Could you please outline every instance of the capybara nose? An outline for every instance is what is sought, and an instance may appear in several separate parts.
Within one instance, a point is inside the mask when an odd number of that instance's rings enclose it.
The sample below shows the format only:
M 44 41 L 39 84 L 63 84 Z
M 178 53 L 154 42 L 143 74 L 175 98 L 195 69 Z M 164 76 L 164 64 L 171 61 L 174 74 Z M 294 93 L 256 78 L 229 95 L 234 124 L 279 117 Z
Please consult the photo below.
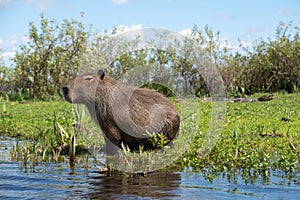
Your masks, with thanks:
M 69 91 L 69 87 L 67 86 L 65 86 L 62 88 L 63 94 L 65 97 L 68 96 Z

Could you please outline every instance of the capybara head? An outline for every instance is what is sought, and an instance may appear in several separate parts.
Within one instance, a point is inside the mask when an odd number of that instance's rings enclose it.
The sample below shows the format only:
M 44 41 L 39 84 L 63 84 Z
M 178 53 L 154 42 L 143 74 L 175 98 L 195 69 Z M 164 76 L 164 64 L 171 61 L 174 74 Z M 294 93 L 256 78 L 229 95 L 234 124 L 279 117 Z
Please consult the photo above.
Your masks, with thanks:
M 81 75 L 76 76 L 76 77 L 69 80 L 66 85 L 62 88 L 63 96 L 65 100 L 71 103 L 73 103 L 94 104 L 95 98 L 95 93 L 97 88 L 101 87 L 101 82 L 104 81 L 105 74 L 104 70 L 100 69 L 97 73 L 88 73 Z

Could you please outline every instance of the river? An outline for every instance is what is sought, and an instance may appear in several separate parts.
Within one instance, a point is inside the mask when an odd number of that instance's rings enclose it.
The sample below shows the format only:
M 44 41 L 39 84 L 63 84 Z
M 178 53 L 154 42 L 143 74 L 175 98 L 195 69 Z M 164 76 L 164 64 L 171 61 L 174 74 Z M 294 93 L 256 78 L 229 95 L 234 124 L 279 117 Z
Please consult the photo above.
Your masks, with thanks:
M 188 168 L 182 171 L 168 171 L 164 170 L 155 172 L 144 176 L 140 175 L 133 175 L 115 172 L 103 174 L 97 170 L 97 166 L 93 166 L 86 169 L 80 165 L 77 166 L 73 169 L 69 168 L 67 164 L 62 164 L 58 166 L 54 163 L 39 163 L 33 170 L 25 168 L 21 163 L 11 161 L 10 151 L 17 139 L 12 138 L 0 137 L 0 199 L 186 199 L 190 200 L 195 199 L 270 199 L 274 200 L 293 199 L 300 199 L 300 173 L 287 174 L 279 171 L 271 171 L 269 177 L 257 177 L 250 180 L 246 180 L 241 176 L 239 171 L 235 174 L 221 174 L 215 179 L 211 181 L 202 173 L 191 172 Z

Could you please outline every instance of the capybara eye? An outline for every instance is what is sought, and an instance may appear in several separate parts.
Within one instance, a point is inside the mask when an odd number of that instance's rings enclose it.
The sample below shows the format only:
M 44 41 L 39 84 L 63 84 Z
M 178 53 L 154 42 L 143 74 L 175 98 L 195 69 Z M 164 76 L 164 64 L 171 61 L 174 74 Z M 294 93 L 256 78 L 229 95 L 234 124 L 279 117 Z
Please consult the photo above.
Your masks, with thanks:
M 87 77 L 83 80 L 88 80 L 88 81 L 93 79 L 91 78 L 93 77 Z

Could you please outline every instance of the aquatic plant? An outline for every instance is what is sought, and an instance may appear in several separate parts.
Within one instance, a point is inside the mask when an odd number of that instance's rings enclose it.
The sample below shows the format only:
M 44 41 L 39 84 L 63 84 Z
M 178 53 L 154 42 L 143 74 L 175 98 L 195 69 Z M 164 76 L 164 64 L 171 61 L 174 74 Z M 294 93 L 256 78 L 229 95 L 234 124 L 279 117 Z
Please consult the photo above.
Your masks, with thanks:
M 268 175 L 271 170 L 282 170 L 286 172 L 299 172 L 300 144 L 300 110 L 299 106 L 300 102 L 299 94 L 285 94 L 277 93 L 272 101 L 264 102 L 228 103 L 220 136 L 217 142 L 204 157 L 202 148 L 206 141 L 206 135 L 209 128 L 208 122 L 211 118 L 211 102 L 198 102 L 197 106 L 191 103 L 184 104 L 184 100 L 174 106 L 180 107 L 187 112 L 194 113 L 195 107 L 199 108 L 200 116 L 187 117 L 185 122 L 194 125 L 193 130 L 185 126 L 181 127 L 179 137 L 175 142 L 180 146 L 184 146 L 184 142 L 193 134 L 195 134 L 189 147 L 181 149 L 173 149 L 172 153 L 180 155 L 176 161 L 170 164 L 191 168 L 195 171 L 201 171 L 206 170 L 206 174 L 217 172 L 242 170 L 258 175 Z M 85 154 L 84 158 L 77 155 L 86 149 L 93 156 L 103 147 L 104 141 L 98 128 L 86 121 L 83 127 L 79 125 L 83 120 L 87 120 L 87 113 L 78 115 L 82 118 L 75 123 L 72 112 L 72 107 L 62 102 L 36 102 L 22 103 L 10 102 L 5 105 L 9 115 L 1 115 L 0 120 L 0 129 L 1 135 L 8 135 L 21 137 L 23 141 L 16 145 L 12 154 L 12 159 L 26 162 L 30 167 L 30 159 L 33 167 L 38 162 L 69 162 L 69 151 L 74 152 L 78 160 L 84 161 L 89 154 Z M 135 171 L 150 170 L 172 158 L 171 154 L 163 154 L 160 160 L 151 152 L 136 152 L 130 155 L 131 151 L 125 147 L 118 155 L 119 162 L 117 167 L 128 167 L 128 171 L 137 170 Z M 139 169 L 134 166 L 139 163 L 145 164 L 143 169 Z M 192 122 L 192 118 L 200 118 L 199 123 Z M 158 138 L 153 138 L 153 142 L 160 145 Z M 150 159 L 157 162 L 144 163 Z M 74 145 L 75 149 L 70 149 L 70 144 Z M 254 98 L 262 95 L 257 93 Z M 197 100 L 189 100 L 195 102 Z

